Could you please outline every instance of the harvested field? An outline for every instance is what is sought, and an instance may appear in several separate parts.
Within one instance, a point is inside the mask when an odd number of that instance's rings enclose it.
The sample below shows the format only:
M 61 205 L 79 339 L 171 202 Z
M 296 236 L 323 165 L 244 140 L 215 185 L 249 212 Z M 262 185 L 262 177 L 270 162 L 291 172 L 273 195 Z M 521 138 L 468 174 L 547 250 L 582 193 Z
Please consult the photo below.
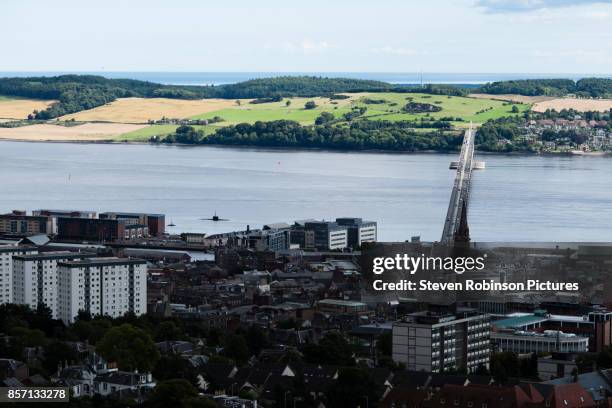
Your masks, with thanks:
M 559 98 L 536 103 L 532 108 L 533 111 L 540 112 L 544 112 L 549 109 L 559 111 L 566 109 L 573 109 L 580 112 L 589 111 L 595 111 L 604 112 L 612 109 L 612 99 L 589 99 L 567 98 Z
M 32 141 L 92 141 L 111 140 L 117 136 L 126 133 L 135 131 L 147 126 L 146 125 L 103 123 L 88 123 L 69 127 L 51 124 L 40 124 L 11 128 L 0 128 L 0 139 L 8 139 Z
M 0 119 L 24 119 L 35 110 L 44 110 L 51 104 L 56 101 L 39 100 L 16 98 L 0 96 Z
M 481 94 L 475 93 L 468 96 L 480 99 L 488 99 L 497 100 L 530 104 L 556 99 L 555 97 L 543 96 L 528 96 L 513 94 L 501 94 L 497 95 L 491 94 Z
M 189 100 L 184 100 L 164 98 L 121 98 L 106 105 L 72 114 L 66 115 L 59 119 L 64 120 L 74 119 L 77 121 L 93 121 L 127 123 L 146 123 L 150 120 L 160 120 L 162 117 L 182 119 L 187 118 L 206 113 L 231 107 L 237 105 L 234 100 L 211 99 Z

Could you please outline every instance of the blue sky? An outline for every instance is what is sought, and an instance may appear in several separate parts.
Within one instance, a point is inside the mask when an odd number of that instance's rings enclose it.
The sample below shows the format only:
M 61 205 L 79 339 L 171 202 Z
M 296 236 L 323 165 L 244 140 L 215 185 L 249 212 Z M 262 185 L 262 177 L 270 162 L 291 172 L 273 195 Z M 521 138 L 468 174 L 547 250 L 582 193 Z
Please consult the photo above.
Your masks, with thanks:
M 260 0 L 193 1 L 189 0 L 67 1 L 4 0 L 0 6 L 0 71 L 238 71 L 415 72 L 576 73 L 585 74 L 612 73 L 612 1 L 564 0 L 389 0 L 367 1 L 326 0 L 292 1 Z

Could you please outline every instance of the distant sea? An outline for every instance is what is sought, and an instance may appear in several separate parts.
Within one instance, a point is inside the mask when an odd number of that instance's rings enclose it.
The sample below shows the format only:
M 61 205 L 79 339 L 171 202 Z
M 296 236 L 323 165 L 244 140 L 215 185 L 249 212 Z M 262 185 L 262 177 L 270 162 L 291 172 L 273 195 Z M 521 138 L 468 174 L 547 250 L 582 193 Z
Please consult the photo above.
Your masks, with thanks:
M 70 73 L 75 74 L 88 74 L 99 75 L 109 78 L 125 78 L 141 80 L 165 84 L 180 85 L 218 85 L 235 83 L 251 79 L 281 76 L 309 75 L 327 77 L 339 77 L 376 80 L 396 84 L 416 84 L 425 83 L 474 85 L 503 80 L 551 78 L 567 78 L 577 80 L 585 76 L 612 77 L 610 74 L 593 74 L 589 75 L 568 73 L 564 74 L 498 73 L 434 73 L 420 72 L 393 73 L 357 72 L 108 72 L 104 71 L 94 72 L 0 72 L 0 77 L 47 76 L 53 76 Z

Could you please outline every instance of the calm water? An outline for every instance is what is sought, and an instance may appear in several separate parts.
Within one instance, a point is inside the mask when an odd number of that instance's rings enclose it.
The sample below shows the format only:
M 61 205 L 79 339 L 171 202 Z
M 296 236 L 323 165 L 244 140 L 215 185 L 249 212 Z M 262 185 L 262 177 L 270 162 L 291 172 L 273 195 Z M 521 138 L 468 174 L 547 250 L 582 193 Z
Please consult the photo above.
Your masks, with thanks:
M 454 173 L 447 168 L 454 155 L 430 154 L 396 154 L 266 150 L 202 147 L 6 142 L 0 143 L 0 210 L 49 208 L 117 211 L 162 212 L 177 225 L 173 232 L 190 231 L 213 233 L 242 229 L 248 224 L 255 228 L 267 223 L 309 218 L 330 219 L 342 216 L 355 216 L 378 221 L 380 240 L 405 240 L 416 234 L 427 240 L 439 240 Z M 612 159 L 589 157 L 488 156 L 479 156 L 486 161 L 487 169 L 474 174 L 469 226 L 474 240 L 482 241 L 611 241 L 612 234 Z M 199 219 L 211 216 L 215 212 L 232 221 L 215 223 Z

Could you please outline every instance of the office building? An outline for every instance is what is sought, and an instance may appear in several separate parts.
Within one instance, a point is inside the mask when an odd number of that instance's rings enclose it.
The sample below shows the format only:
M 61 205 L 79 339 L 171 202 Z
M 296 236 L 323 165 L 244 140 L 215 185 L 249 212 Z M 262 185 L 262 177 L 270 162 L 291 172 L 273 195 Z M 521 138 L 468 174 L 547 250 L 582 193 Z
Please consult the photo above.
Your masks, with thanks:
M 324 250 L 341 250 L 348 247 L 348 232 L 346 227 L 341 226 L 334 222 L 324 221 L 308 221 L 304 223 L 305 239 L 305 248 L 309 249 Z
M 57 219 L 61 217 L 70 218 L 87 218 L 92 219 L 96 218 L 96 211 L 68 210 L 39 209 L 38 209 L 32 211 L 32 216 L 42 216 L 51 218 L 53 221 L 53 226 L 54 230 L 52 232 L 53 234 L 57 234 Z
M 0 304 L 13 303 L 13 257 L 17 256 L 37 253 L 37 250 L 33 247 L 11 246 L 0 246 Z
M 536 353 L 550 353 L 554 352 L 573 353 L 587 352 L 589 345 L 589 338 L 580 336 L 570 333 L 565 333 L 561 331 L 548 330 L 542 333 L 518 331 L 512 332 L 496 332 L 491 334 L 491 341 L 496 351 L 503 352 L 507 351 L 519 354 Z
M 261 230 L 247 230 L 244 236 L 245 242 L 245 246 L 260 251 L 280 251 L 289 249 L 290 245 L 290 225 L 283 223 L 265 224 Z
M 44 216 L 27 216 L 25 211 L 17 211 L 7 214 L 0 214 L 0 234 L 20 235 L 49 234 L 53 234 L 55 229 L 54 226 L 53 218 Z
M 116 212 L 105 212 L 99 214 L 99 219 L 112 219 L 125 221 L 126 225 L 138 224 L 147 227 L 148 233 L 152 236 L 162 236 L 165 232 L 165 214 L 159 214 L 138 213 Z
M 369 316 L 373 316 L 375 312 L 368 309 L 367 304 L 361 302 L 336 299 L 324 299 L 317 302 L 316 308 L 319 312 L 332 315 L 346 315 Z
M 443 312 L 439 313 L 427 311 L 410 314 L 400 321 L 394 323 L 392 329 L 392 357 L 395 362 L 404 364 L 408 370 L 432 372 L 440 372 L 464 368 L 469 373 L 473 372 L 480 366 L 489 367 L 490 351 L 490 319 L 488 315 L 480 314 L 475 309 L 466 309 L 456 313 Z
M 377 242 L 377 223 L 373 221 L 365 221 L 360 218 L 337 218 L 336 223 L 341 226 L 346 227 L 347 230 L 348 246 L 354 248 L 361 247 L 362 243 L 371 242 Z
M 34 310 L 42 303 L 51 309 L 53 318 L 58 318 L 57 310 L 58 278 L 57 266 L 59 262 L 86 258 L 94 256 L 94 254 L 82 252 L 51 252 L 28 254 L 13 256 L 13 303 L 27 305 Z
M 61 217 L 57 219 L 58 233 L 58 239 L 62 240 L 73 241 L 109 242 L 127 239 L 126 235 L 131 236 L 130 227 L 126 233 L 126 222 L 122 220 L 110 219 L 96 219 L 74 218 L 67 218 Z
M 129 312 L 139 315 L 146 313 L 146 290 L 147 268 L 146 261 L 138 259 L 110 257 L 106 258 L 90 258 L 79 260 L 62 262 L 58 264 L 59 285 L 58 296 L 58 306 L 59 316 L 66 324 L 73 323 L 80 310 L 86 311 L 93 315 L 106 315 L 112 317 L 119 317 Z
M 543 332 L 547 330 L 557 330 L 589 338 L 589 351 L 594 352 L 600 352 L 612 344 L 612 312 L 606 310 L 592 311 L 585 315 L 576 316 L 572 315 L 561 315 L 551 314 L 544 310 L 537 310 L 532 313 L 525 313 L 519 312 L 508 314 L 504 318 L 491 323 L 500 331 L 507 329 L 526 331 Z

